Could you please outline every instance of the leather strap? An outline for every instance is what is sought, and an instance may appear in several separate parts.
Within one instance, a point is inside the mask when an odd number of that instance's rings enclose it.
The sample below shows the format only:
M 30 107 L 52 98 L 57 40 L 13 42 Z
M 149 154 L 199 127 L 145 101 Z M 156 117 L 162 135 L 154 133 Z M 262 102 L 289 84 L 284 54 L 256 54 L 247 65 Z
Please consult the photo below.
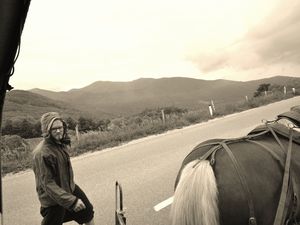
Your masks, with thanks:
M 280 198 L 276 214 L 274 222 L 274 225 L 282 225 L 284 222 L 284 212 L 286 204 L 286 201 L 289 183 L 290 173 L 291 156 L 292 152 L 293 135 L 293 131 L 291 128 L 290 133 L 290 135 L 288 148 L 286 158 L 284 173 L 283 180 L 282 188 L 280 196 Z
M 252 200 L 251 193 L 246 181 L 243 175 L 245 174 L 244 170 L 237 161 L 233 153 L 226 143 L 224 142 L 222 142 L 220 143 L 227 153 L 232 161 L 237 173 L 241 183 L 243 187 L 246 192 L 246 196 L 248 204 L 249 212 L 249 224 L 252 225 L 256 225 L 256 219 L 255 215 L 254 204 Z
M 274 130 L 273 130 L 271 126 L 269 126 L 266 122 L 266 125 L 268 129 L 272 134 L 277 142 L 281 148 L 284 153 L 286 151 L 284 147 L 278 137 Z
M 297 194 L 295 193 L 299 193 L 297 191 L 297 187 L 296 182 L 293 175 L 290 175 L 291 183 L 290 192 L 292 192 L 288 194 L 289 197 L 290 195 L 292 199 L 289 200 L 292 201 L 292 210 L 289 216 L 289 219 L 293 219 L 294 216 L 297 215 Z M 285 162 L 283 158 L 283 156 L 281 156 L 273 151 L 268 147 L 261 143 L 253 140 L 247 140 L 247 142 L 255 144 L 261 147 L 271 155 L 280 165 L 283 170 L 285 167 Z M 284 217 L 286 216 L 288 210 L 286 208 L 285 212 Z

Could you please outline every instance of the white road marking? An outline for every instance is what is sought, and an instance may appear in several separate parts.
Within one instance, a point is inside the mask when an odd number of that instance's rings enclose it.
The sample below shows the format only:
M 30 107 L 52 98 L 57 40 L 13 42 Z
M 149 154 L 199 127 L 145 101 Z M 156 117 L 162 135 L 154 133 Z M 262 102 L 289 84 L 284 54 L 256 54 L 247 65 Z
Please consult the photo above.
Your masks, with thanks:
M 172 204 L 173 202 L 173 196 L 169 198 L 162 202 L 158 204 L 153 207 L 155 211 L 159 211 L 164 208 Z

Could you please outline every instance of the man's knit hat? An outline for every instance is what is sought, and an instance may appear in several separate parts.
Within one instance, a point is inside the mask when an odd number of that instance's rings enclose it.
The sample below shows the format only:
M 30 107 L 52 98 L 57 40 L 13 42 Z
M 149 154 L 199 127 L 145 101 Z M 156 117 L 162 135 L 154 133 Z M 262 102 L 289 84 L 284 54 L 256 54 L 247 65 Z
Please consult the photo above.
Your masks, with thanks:
M 44 114 L 43 114 L 40 121 L 41 122 L 41 126 L 42 136 L 46 137 L 49 133 L 51 127 L 54 121 L 58 119 L 61 120 L 62 120 L 61 116 L 56 112 L 48 112 Z

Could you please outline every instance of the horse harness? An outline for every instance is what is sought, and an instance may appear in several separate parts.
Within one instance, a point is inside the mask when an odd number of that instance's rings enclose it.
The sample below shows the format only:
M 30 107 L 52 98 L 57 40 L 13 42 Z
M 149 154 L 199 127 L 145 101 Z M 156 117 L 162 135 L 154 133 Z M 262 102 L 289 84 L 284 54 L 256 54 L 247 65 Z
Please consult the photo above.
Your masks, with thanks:
M 207 152 L 200 157 L 200 161 L 209 159 L 211 165 L 213 166 L 216 161 L 215 156 L 217 151 L 223 148 L 228 155 L 234 166 L 241 184 L 245 192 L 249 211 L 249 219 L 248 221 L 249 225 L 257 225 L 254 205 L 249 187 L 245 178 L 245 174 L 243 167 L 239 163 L 228 145 L 237 142 L 244 141 L 259 145 L 265 150 L 270 153 L 272 157 L 279 161 L 284 170 L 283 180 L 281 192 L 276 214 L 273 225 L 296 225 L 300 224 L 296 220 L 296 216 L 300 214 L 300 206 L 297 201 L 297 193 L 298 188 L 294 178 L 290 173 L 291 158 L 292 152 L 292 145 L 293 141 L 300 144 L 300 136 L 294 137 L 293 128 L 282 129 L 283 125 L 267 121 L 265 124 L 256 128 L 251 132 L 247 136 L 233 139 L 228 139 L 211 143 L 204 144 L 197 146 L 194 150 L 207 146 L 212 146 Z M 268 147 L 256 141 L 255 138 L 270 132 L 272 134 L 282 151 L 286 156 L 284 160 Z M 277 134 L 283 135 L 289 139 L 287 150 L 284 148 Z M 292 209 L 288 216 L 287 207 L 287 206 L 292 205 Z

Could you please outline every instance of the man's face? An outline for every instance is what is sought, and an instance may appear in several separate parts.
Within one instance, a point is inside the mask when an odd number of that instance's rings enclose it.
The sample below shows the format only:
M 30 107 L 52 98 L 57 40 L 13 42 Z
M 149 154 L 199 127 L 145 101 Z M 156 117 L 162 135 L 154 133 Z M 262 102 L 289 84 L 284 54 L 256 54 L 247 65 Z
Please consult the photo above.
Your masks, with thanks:
M 58 120 L 55 120 L 53 123 L 51 128 L 50 129 L 50 133 L 55 140 L 60 141 L 63 137 L 64 130 L 62 121 Z

